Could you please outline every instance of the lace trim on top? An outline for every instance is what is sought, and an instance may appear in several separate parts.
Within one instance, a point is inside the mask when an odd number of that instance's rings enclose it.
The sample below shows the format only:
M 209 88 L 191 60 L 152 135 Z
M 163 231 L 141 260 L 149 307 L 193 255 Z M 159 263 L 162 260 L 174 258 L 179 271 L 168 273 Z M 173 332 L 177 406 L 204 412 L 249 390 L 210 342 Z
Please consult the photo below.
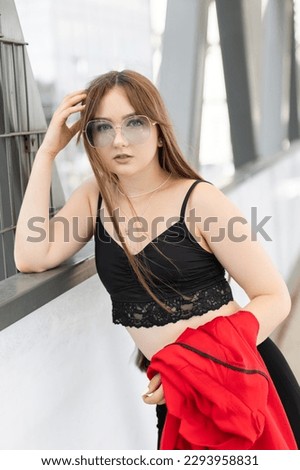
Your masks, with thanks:
M 113 322 L 128 327 L 134 327 L 138 328 L 143 327 L 162 326 L 171 323 L 175 323 L 180 320 L 192 318 L 191 317 L 204 314 L 210 310 L 216 310 L 233 300 L 232 291 L 226 279 L 208 288 L 199 290 L 191 294 L 185 294 L 191 296 L 191 300 L 185 300 L 182 296 L 178 296 L 164 299 L 164 303 L 171 308 L 172 313 L 166 311 L 154 301 L 146 302 L 133 302 L 113 301 Z

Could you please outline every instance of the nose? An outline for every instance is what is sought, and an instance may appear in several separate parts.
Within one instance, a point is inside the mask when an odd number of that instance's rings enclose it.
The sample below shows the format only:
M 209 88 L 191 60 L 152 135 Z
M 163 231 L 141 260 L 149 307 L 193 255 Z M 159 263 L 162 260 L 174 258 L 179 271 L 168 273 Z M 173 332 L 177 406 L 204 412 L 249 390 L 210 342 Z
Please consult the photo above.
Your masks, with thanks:
M 117 147 L 118 146 L 127 146 L 128 144 L 128 142 L 123 135 L 121 126 L 115 126 L 114 131 L 115 129 L 115 134 L 113 142 L 113 145 Z

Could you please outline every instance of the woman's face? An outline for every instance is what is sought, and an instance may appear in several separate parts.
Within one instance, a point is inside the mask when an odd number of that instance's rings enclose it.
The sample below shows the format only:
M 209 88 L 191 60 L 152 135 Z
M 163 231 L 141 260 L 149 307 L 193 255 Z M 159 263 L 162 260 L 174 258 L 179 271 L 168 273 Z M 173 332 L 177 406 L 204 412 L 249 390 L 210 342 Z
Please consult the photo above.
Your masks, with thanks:
M 135 119 L 130 116 L 138 114 L 130 103 L 124 90 L 117 86 L 112 89 L 103 97 L 93 119 L 98 119 L 105 120 L 106 124 L 103 125 L 99 123 L 101 131 L 105 134 L 106 129 L 112 130 L 113 126 L 117 128 L 113 139 L 108 139 L 108 143 L 98 149 L 99 154 L 101 158 L 105 159 L 107 165 L 110 170 L 120 176 L 132 175 L 140 172 L 144 172 L 149 165 L 158 165 L 158 132 L 157 125 L 149 124 L 145 138 L 140 139 L 138 132 L 143 132 L 141 121 Z M 120 126 L 123 122 L 125 125 L 125 136 L 122 134 Z M 134 138 L 126 140 L 126 132 Z M 138 142 L 134 142 L 136 135 Z M 128 116 L 130 119 L 124 122 Z M 103 140 L 105 141 L 105 135 Z

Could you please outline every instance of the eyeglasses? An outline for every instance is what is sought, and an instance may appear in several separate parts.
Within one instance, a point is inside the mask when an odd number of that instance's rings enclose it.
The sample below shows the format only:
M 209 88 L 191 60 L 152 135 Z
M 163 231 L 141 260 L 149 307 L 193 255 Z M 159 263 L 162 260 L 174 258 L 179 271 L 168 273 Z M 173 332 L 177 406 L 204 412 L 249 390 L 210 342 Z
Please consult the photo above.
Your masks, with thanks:
M 115 126 L 109 121 L 101 119 L 95 119 L 88 122 L 85 129 L 85 133 L 89 144 L 94 148 L 101 148 L 112 144 L 116 136 L 116 129 L 121 129 L 122 136 L 131 144 L 141 144 L 149 138 L 151 130 L 151 125 L 156 125 L 156 122 L 151 122 L 147 116 L 141 115 L 134 115 L 124 119 L 119 126 Z

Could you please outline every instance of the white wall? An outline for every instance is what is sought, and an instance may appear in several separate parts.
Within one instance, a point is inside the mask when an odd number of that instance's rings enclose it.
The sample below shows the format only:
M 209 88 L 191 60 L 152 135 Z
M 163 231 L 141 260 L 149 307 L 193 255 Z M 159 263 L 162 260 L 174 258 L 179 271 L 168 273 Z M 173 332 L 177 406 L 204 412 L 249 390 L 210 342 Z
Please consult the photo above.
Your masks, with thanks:
M 142 403 L 141 395 L 148 382 L 147 377 L 134 366 L 135 347 L 126 330 L 119 326 L 112 325 L 110 300 L 97 275 L 93 277 L 12 325 L 0 333 L 0 449 L 156 449 L 156 429 L 155 408 Z

